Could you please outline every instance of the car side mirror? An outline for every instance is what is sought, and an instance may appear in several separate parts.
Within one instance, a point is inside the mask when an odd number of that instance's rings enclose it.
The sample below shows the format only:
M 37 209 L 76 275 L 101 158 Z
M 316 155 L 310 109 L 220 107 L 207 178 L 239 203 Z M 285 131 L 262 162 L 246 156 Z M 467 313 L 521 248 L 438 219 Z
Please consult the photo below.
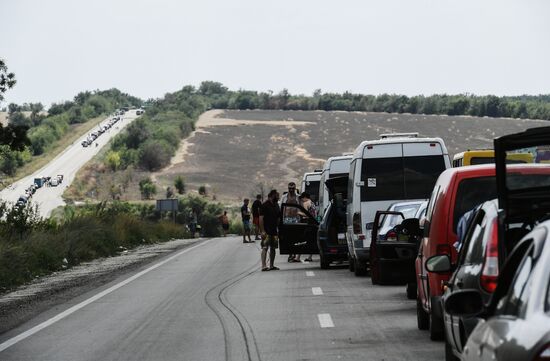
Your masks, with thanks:
M 374 226 L 374 222 L 370 222 L 366 223 L 366 230 L 372 230 Z
M 436 255 L 431 257 L 426 260 L 425 267 L 428 272 L 437 273 L 443 273 L 450 272 L 452 268 L 450 257 L 447 255 Z
M 483 309 L 483 303 L 481 295 L 479 291 L 474 289 L 466 289 L 454 292 L 445 299 L 444 306 L 445 311 L 449 314 L 455 316 L 472 316 L 480 313 Z

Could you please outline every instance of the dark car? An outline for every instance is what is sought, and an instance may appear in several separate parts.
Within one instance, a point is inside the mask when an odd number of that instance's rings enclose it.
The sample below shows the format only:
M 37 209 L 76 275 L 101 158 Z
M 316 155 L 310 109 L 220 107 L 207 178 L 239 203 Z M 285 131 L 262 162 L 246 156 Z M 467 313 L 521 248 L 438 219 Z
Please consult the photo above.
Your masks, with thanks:
M 377 211 L 373 225 L 370 249 L 370 258 L 371 280 L 373 284 L 407 284 L 407 297 L 410 299 L 415 299 L 417 294 L 415 268 L 415 261 L 422 234 L 418 218 L 409 218 L 405 219 L 403 213 L 392 211 Z M 393 237 L 378 237 L 382 217 L 391 217 L 401 217 L 402 221 L 392 229 Z
M 329 192 L 329 196 L 330 202 L 324 214 L 319 226 L 317 234 L 317 241 L 320 257 L 320 265 L 322 269 L 326 269 L 330 267 L 331 262 L 343 261 L 348 259 L 348 249 L 345 234 L 347 227 L 346 218 L 347 185 L 349 177 L 345 176 L 328 179 L 325 183 Z
M 477 321 L 476 326 L 468 339 L 461 357 L 462 360 L 550 360 L 550 221 L 546 221 L 538 226 L 521 240 L 511 253 L 499 276 L 498 285 L 488 306 L 484 306 L 483 297 L 477 289 L 462 290 L 447 298 L 444 306 L 446 312 L 456 317 L 467 318 Z

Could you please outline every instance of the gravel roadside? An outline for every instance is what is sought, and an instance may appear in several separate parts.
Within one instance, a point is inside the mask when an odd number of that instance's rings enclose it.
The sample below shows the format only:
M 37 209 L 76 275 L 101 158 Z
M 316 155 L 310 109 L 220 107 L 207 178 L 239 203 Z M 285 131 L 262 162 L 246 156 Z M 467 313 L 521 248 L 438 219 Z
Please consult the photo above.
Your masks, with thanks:
M 28 284 L 22 286 L 11 292 L 0 295 L 0 334 L 10 330 L 25 322 L 40 313 L 50 308 L 67 301 L 88 291 L 101 286 L 144 265 L 173 252 L 205 240 L 206 239 L 180 239 L 152 245 L 141 246 L 131 250 L 124 251 L 118 256 L 103 258 L 84 263 L 66 270 L 53 273 L 47 276 L 39 278 Z

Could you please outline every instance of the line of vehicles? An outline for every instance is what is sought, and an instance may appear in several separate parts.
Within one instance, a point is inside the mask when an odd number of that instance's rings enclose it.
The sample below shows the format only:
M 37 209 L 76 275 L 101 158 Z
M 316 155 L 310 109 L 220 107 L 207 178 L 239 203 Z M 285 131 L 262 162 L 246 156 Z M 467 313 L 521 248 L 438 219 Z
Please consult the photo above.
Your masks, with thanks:
M 63 182 L 63 175 L 60 174 L 54 177 L 38 177 L 34 179 L 33 184 L 26 188 L 24 195 L 20 195 L 16 203 L 16 206 L 19 207 L 26 205 L 39 188 L 46 186 L 51 186 L 55 187 L 59 185 Z
M 82 141 L 81 144 L 84 148 L 92 145 L 95 140 L 100 136 L 107 131 L 119 121 L 123 120 L 125 112 L 129 110 L 128 106 L 120 109 L 117 109 L 107 122 L 99 125 L 97 130 L 90 133 L 85 140 Z M 142 114 L 142 112 L 138 113 L 139 109 L 136 112 L 137 115 Z M 97 142 L 96 145 L 97 147 Z
M 320 268 L 327 269 L 334 262 L 348 261 L 350 270 L 358 276 L 369 274 L 373 284 L 406 285 L 406 297 L 416 300 L 418 329 L 428 330 L 431 340 L 445 340 L 445 360 L 550 360 L 550 127 L 540 127 L 494 139 L 494 150 L 469 150 L 455 155 L 451 163 L 443 140 L 439 138 L 419 138 L 417 133 L 383 134 L 380 139 L 363 141 L 353 153 L 329 158 L 322 169 L 304 174 L 301 190 L 312 194 L 312 201 L 317 201 L 321 217 L 315 218 L 297 204 L 281 204 L 283 214 L 295 207 L 294 213 L 302 215 L 300 221 L 286 222 L 283 216 L 280 226 L 280 254 L 320 254 Z

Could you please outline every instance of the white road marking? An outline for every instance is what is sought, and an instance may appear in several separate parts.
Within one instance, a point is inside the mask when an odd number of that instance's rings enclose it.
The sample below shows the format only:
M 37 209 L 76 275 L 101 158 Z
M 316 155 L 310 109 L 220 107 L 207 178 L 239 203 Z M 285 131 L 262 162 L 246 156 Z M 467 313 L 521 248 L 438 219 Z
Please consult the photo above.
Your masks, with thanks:
M 312 287 L 312 291 L 313 295 L 323 295 L 323 292 L 321 288 L 319 287 Z
M 330 315 L 331 314 L 326 313 L 324 314 L 318 314 L 318 317 L 321 329 L 322 328 L 329 328 L 334 327 L 334 324 Z
M 315 276 L 315 273 L 312 271 L 306 271 L 306 275 L 307 277 L 311 277 Z
M 203 246 L 212 241 L 213 240 L 209 240 L 197 245 L 187 248 L 168 258 L 152 266 L 113 286 L 64 311 L 53 317 L 26 331 L 0 344 L 0 352 L 1 352 L 21 341 L 29 337 L 47 327 L 59 321 L 75 312 L 107 295 L 137 279 L 155 269 L 186 253 L 199 247 Z

